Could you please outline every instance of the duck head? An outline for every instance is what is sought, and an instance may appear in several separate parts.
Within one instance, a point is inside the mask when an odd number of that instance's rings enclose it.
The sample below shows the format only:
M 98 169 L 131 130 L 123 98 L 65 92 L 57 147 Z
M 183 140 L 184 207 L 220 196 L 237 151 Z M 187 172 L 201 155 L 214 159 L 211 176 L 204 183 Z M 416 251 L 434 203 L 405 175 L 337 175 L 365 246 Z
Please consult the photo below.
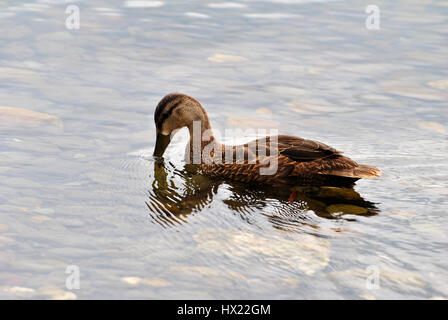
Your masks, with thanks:
M 197 100 L 187 95 L 179 93 L 172 93 L 165 96 L 157 105 L 154 115 L 154 119 L 157 133 L 156 144 L 154 152 L 154 157 L 162 157 L 171 140 L 171 137 L 180 129 L 184 127 L 188 127 L 190 132 L 190 137 L 192 137 L 193 123 L 196 121 L 201 121 L 201 130 L 203 131 L 210 128 L 208 117 L 204 109 Z

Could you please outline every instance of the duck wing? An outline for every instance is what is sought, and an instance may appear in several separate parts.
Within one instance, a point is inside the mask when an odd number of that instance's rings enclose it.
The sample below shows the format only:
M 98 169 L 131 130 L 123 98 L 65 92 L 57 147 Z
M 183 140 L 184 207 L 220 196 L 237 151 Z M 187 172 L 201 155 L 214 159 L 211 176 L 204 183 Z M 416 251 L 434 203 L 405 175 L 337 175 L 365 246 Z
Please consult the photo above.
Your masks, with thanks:
M 283 155 L 289 158 L 298 162 L 305 162 L 323 159 L 343 153 L 329 146 L 317 141 L 309 140 L 297 137 L 291 136 L 285 136 L 281 135 L 283 136 L 278 136 L 278 152 Z
M 339 176 L 356 179 L 363 178 L 371 178 L 381 176 L 381 170 L 375 167 L 357 163 L 351 159 L 342 155 L 342 152 L 320 142 L 292 136 L 278 136 L 278 153 L 296 162 L 294 173 L 298 174 L 315 173 L 315 174 Z

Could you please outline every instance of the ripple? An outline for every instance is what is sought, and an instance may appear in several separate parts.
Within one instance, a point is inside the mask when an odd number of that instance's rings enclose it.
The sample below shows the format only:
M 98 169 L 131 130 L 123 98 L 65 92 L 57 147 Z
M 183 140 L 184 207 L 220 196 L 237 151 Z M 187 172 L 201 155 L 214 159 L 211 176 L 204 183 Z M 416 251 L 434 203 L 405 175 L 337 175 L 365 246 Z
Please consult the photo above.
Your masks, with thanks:
M 126 1 L 124 4 L 125 7 L 132 8 L 153 8 L 162 7 L 164 4 L 164 2 L 160 1 L 143 1 L 133 0 L 131 1 Z
M 5 18 L 9 18 L 15 16 L 15 13 L 11 12 L 0 12 L 0 19 Z
M 241 3 L 229 2 L 224 2 L 220 3 L 211 3 L 207 5 L 207 6 L 211 8 L 224 9 L 240 8 L 244 8 L 248 6 L 246 5 Z
M 245 17 L 253 19 L 268 19 L 277 20 L 281 19 L 296 18 L 300 16 L 294 14 L 280 13 L 247 13 L 249 14 L 244 14 Z
M 193 18 L 206 19 L 210 18 L 210 16 L 202 13 L 192 12 L 185 12 L 187 13 L 183 13 L 187 16 Z

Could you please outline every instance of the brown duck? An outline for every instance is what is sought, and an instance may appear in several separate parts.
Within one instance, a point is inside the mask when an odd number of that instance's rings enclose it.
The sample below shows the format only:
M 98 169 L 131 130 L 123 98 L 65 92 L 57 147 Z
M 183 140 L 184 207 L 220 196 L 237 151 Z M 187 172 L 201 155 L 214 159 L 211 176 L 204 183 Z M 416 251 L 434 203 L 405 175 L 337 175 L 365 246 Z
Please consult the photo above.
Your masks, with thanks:
M 187 146 L 186 161 L 195 163 L 205 175 L 216 178 L 225 179 L 230 179 L 247 183 L 265 184 L 274 186 L 287 185 L 338 186 L 352 186 L 357 179 L 364 178 L 373 178 L 381 175 L 381 170 L 375 167 L 357 163 L 349 158 L 342 155 L 340 151 L 322 143 L 293 136 L 285 135 L 272 136 L 259 139 L 240 146 L 227 146 L 218 142 L 212 134 L 211 127 L 206 111 L 196 99 L 180 93 L 172 93 L 165 96 L 159 103 L 155 111 L 154 117 L 157 133 L 157 137 L 154 156 L 159 157 L 163 156 L 173 134 L 183 127 L 188 127 L 190 134 L 190 142 Z M 254 146 L 265 146 L 263 152 L 259 152 Z M 193 137 L 199 130 L 201 135 L 199 140 Z M 209 157 L 202 157 L 205 153 Z

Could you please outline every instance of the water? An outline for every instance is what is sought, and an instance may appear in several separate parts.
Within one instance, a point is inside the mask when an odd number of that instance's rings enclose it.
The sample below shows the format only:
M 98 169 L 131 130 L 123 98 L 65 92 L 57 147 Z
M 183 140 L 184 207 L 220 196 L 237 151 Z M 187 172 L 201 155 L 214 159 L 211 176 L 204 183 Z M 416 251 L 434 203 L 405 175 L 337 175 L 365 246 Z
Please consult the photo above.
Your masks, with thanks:
M 65 26 L 67 1 L 6 1 L 0 7 L 0 298 L 155 298 L 262 298 L 285 299 L 318 298 L 384 299 L 439 298 L 448 296 L 447 225 L 448 166 L 447 155 L 448 45 L 447 40 L 448 5 L 446 1 L 376 1 L 381 11 L 381 30 L 365 29 L 367 1 L 296 1 L 170 2 L 80 1 L 81 29 L 69 31 Z M 314 190 L 305 190 L 292 205 L 288 200 L 289 190 L 255 189 L 236 184 L 215 182 L 183 170 L 184 130 L 167 150 L 164 168 L 157 167 L 150 156 L 156 140 L 152 114 L 162 96 L 175 90 L 195 96 L 206 108 L 214 128 L 223 132 L 227 128 L 278 128 L 280 132 L 321 141 L 341 150 L 356 161 L 381 167 L 384 174 L 380 179 L 358 181 L 356 190 L 331 199 Z M 329 214 L 328 206 L 351 202 L 366 210 L 358 214 Z M 72 264 L 80 268 L 80 290 L 66 288 L 66 268 Z

